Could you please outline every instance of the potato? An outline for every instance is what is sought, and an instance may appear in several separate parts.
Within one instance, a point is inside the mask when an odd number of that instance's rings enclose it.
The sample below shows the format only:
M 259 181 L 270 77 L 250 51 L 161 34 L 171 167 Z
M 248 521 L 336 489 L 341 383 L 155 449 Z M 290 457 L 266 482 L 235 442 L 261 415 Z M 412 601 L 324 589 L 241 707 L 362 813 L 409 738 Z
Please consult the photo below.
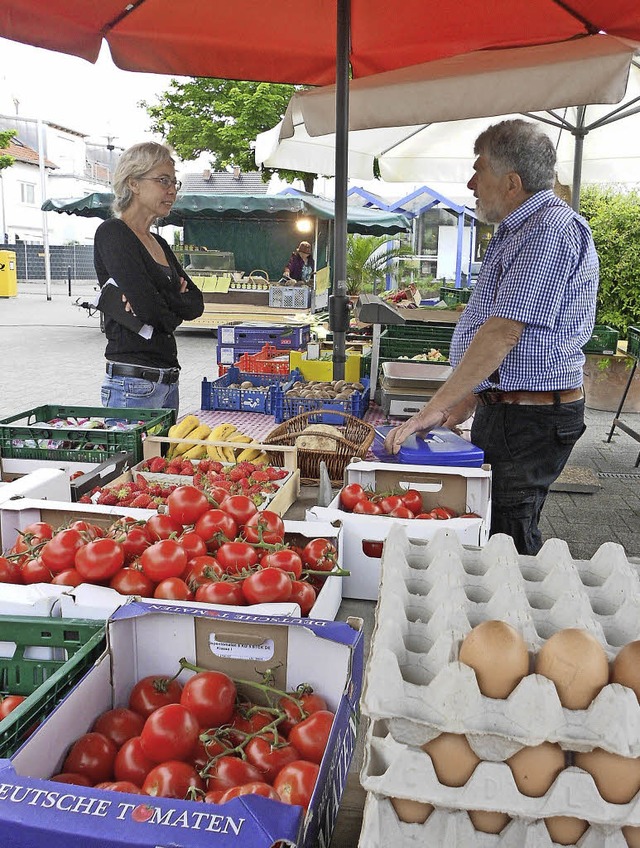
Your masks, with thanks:
M 245 380 L 240 384 L 240 388 L 243 389 L 250 389 L 254 388 L 254 387 L 253 383 L 247 380 Z

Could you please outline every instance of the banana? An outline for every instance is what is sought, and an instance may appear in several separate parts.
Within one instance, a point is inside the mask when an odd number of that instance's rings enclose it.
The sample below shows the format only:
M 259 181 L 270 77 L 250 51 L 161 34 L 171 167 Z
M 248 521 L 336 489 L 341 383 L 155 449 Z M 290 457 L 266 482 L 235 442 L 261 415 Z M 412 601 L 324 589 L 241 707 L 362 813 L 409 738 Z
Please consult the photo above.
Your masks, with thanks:
M 236 462 L 248 461 L 252 461 L 256 458 L 262 455 L 262 451 L 255 448 L 244 448 L 239 454 L 236 459 Z
M 217 461 L 226 461 L 223 453 L 221 448 L 214 444 L 208 444 L 206 447 L 207 456 L 211 459 Z M 206 440 L 212 442 L 216 440 L 214 437 L 215 432 L 214 430 Z
M 194 439 L 204 440 L 208 438 L 211 432 L 210 426 L 201 423 L 198 427 L 192 430 L 187 434 L 187 438 Z M 173 456 L 177 456 L 185 454 L 188 451 L 194 446 L 187 443 L 181 442 L 175 448 L 173 452 Z
M 267 454 L 264 452 L 260 452 L 260 455 L 251 461 L 256 465 L 263 466 L 269 465 L 269 460 Z
M 212 440 L 219 441 L 225 441 L 231 434 L 236 432 L 236 428 L 235 425 L 228 423 L 223 423 L 216 426 L 212 431 Z
M 203 445 L 193 445 L 184 453 L 182 455 L 184 459 L 192 459 L 196 460 L 203 459 L 207 454 L 207 446 Z
M 170 428 L 168 432 L 168 437 L 172 439 L 183 439 L 200 425 L 199 419 L 194 415 L 187 415 L 184 419 Z M 170 458 L 176 454 L 177 443 L 172 442 L 167 453 L 167 458 Z
M 224 446 L 220 446 L 219 449 L 223 454 L 225 458 L 223 461 L 230 463 L 236 463 L 235 453 L 233 448 Z
M 235 443 L 248 444 L 254 441 L 252 438 L 246 435 L 239 432 L 233 432 L 221 441 L 227 441 Z

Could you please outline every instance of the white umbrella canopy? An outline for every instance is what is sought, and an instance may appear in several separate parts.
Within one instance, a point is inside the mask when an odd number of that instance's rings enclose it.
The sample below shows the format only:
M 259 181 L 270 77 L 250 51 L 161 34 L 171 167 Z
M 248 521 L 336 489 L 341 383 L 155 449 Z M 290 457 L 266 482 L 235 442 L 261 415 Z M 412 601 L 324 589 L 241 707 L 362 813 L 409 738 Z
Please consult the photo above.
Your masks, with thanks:
M 632 63 L 635 45 L 599 34 L 560 44 L 474 53 L 352 81 L 350 91 L 349 177 L 356 179 L 372 179 L 376 159 L 382 180 L 393 182 L 425 182 L 459 186 L 470 179 L 474 140 L 485 127 L 499 119 L 533 113 L 541 109 L 554 110 L 534 116 L 549 122 L 543 125 L 558 147 L 560 180 L 571 183 L 575 144 L 568 127 L 598 119 L 614 110 L 600 105 L 581 108 L 590 103 L 609 104 L 632 101 L 640 94 L 640 72 Z M 282 123 L 256 139 L 256 161 L 269 167 L 295 169 L 327 175 L 334 174 L 335 136 L 334 86 L 294 94 Z M 622 128 L 617 124 L 589 133 L 585 140 L 583 182 L 629 179 L 628 163 L 631 157 L 640 180 L 640 145 L 618 143 Z

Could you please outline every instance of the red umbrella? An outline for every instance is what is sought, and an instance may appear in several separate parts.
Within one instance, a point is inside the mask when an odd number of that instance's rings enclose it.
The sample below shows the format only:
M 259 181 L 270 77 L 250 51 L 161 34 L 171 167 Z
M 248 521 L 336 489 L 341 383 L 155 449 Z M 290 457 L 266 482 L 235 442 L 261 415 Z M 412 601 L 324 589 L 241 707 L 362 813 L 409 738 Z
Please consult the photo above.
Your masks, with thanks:
M 346 331 L 348 324 L 346 288 L 346 216 L 348 96 L 349 67 L 355 78 L 481 49 L 526 46 L 560 41 L 601 31 L 640 42 L 640 10 L 637 0 L 494 0 L 485 6 L 474 0 L 404 0 L 400 4 L 382 0 L 203 0 L 115 0 L 2 0 L 0 7 L 0 36 L 96 61 L 103 38 L 107 40 L 115 64 L 125 70 L 318 85 L 336 82 L 336 191 L 334 253 L 334 296 L 330 302 L 331 324 L 334 334 L 334 377 L 344 377 Z

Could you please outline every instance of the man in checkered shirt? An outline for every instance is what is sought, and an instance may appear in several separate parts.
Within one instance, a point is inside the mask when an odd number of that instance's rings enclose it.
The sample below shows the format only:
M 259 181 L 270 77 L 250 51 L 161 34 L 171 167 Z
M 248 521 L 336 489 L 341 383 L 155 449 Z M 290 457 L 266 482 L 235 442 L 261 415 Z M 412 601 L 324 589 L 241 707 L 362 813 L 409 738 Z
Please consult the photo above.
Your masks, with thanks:
M 582 388 L 583 346 L 590 338 L 594 324 L 599 271 L 593 238 L 586 221 L 553 193 L 556 157 L 552 141 L 536 124 L 518 119 L 492 125 L 476 139 L 474 173 L 468 185 L 475 195 L 478 219 L 499 225 L 489 244 L 474 290 L 455 330 L 450 351 L 453 373 L 420 412 L 389 433 L 385 446 L 395 454 L 409 435 L 441 426 L 452 428 L 473 415 L 471 441 L 484 450 L 485 459 L 492 467 L 492 509 L 491 532 L 511 535 L 520 554 L 535 554 L 543 544 L 538 522 L 550 486 L 562 471 L 575 444 L 584 431 L 584 396 Z

